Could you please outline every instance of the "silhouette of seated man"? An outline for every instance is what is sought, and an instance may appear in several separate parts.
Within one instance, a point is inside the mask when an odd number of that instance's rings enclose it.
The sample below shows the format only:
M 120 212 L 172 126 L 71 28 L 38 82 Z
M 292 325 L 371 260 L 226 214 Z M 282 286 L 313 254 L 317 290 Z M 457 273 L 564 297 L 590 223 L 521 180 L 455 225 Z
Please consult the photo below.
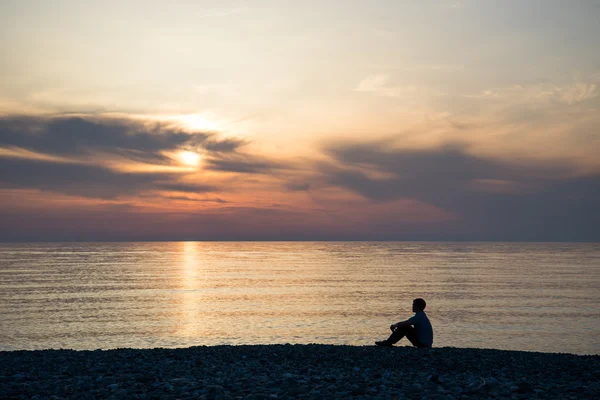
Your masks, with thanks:
M 409 341 L 416 347 L 421 348 L 431 348 L 433 341 L 433 330 L 430 322 L 424 311 L 426 304 L 425 300 L 418 298 L 413 301 L 412 310 L 416 314 L 407 320 L 399 322 L 390 326 L 392 333 L 387 340 L 374 342 L 378 346 L 387 347 L 391 347 L 396 343 L 406 336 Z

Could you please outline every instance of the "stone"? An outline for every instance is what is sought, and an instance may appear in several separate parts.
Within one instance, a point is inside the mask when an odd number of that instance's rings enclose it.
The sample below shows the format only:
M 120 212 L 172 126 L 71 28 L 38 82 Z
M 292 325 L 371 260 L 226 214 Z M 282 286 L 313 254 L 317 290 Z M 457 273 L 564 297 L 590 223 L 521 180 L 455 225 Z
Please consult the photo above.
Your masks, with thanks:
M 517 390 L 516 392 L 521 394 L 528 393 L 532 391 L 533 391 L 533 386 L 528 382 L 524 381 L 517 383 Z
M 363 385 L 353 385 L 351 389 L 351 394 L 354 396 L 365 395 L 367 391 L 367 387 Z
M 252 393 L 242 398 L 245 400 L 266 400 L 270 398 L 270 396 L 266 394 L 262 393 Z
M 492 377 L 486 379 L 486 386 L 490 387 L 491 388 L 496 388 L 500 384 L 498 380 L 496 378 Z
M 113 384 L 117 383 L 117 379 L 113 376 L 107 376 L 109 377 L 104 377 L 103 382 L 102 380 L 103 385 L 108 386 L 112 385 Z
M 423 386 L 420 384 L 418 383 L 414 383 L 409 386 L 409 390 L 413 392 L 419 392 L 423 391 Z
M 119 387 L 119 384 L 115 383 L 113 384 L 109 385 L 106 387 L 112 391 L 116 391 Z
M 594 382 L 592 383 L 586 387 L 586 392 L 588 393 L 592 393 L 599 392 L 600 390 L 600 382 Z

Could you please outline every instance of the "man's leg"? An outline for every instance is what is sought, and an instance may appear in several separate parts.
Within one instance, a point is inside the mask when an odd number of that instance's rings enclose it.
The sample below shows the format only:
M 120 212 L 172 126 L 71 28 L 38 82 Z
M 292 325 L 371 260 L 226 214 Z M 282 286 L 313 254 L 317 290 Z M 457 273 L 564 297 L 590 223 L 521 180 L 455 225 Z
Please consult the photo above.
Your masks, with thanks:
M 409 341 L 416 347 L 423 347 L 418 338 L 416 333 L 416 329 L 412 326 L 403 326 L 405 327 L 395 328 L 390 336 L 387 340 L 381 342 L 377 342 L 378 345 L 387 346 L 391 346 L 399 341 L 406 336 Z
M 414 327 L 410 326 L 406 326 L 402 327 L 396 328 L 392 331 L 392 333 L 389 337 L 385 342 L 389 344 L 390 345 L 392 345 L 398 342 L 403 338 L 406 336 L 409 337 L 414 337 L 415 335 L 414 331 Z
M 406 332 L 406 336 L 407 338 L 413 345 L 414 346 L 420 348 L 425 347 L 427 346 L 423 346 L 423 345 L 418 338 L 416 330 L 414 327 L 410 326 L 411 329 Z

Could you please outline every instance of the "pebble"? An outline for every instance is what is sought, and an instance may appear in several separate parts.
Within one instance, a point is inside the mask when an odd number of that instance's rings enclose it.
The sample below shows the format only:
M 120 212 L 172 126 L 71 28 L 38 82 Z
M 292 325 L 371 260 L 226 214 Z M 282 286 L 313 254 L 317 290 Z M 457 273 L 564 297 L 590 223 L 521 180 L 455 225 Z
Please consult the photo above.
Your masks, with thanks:
M 590 356 L 477 349 L 439 348 L 428 350 L 407 347 L 383 348 L 373 346 L 311 345 L 206 346 L 178 349 L 128 349 L 85 351 L 57 350 L 0 352 L 0 398 L 45 400 L 66 398 L 149 399 L 206 399 L 239 400 L 348 398 L 365 399 L 432 399 L 465 400 L 469 399 L 582 398 L 600 398 L 600 356 Z

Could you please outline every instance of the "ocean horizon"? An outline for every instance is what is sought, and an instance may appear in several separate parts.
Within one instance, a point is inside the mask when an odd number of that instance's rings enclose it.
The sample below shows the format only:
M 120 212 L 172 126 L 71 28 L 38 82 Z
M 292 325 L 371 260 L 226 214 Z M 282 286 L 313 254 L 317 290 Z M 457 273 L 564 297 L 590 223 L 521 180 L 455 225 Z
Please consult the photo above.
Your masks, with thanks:
M 195 345 L 308 343 L 369 345 L 388 336 L 389 325 L 412 316 L 411 299 L 422 296 L 428 303 L 426 310 L 435 330 L 434 347 L 467 347 L 582 354 L 600 354 L 600 244 L 587 242 L 491 242 L 303 241 L 97 242 L 24 242 L 0 243 L 0 350 L 67 348 L 83 350 L 121 348 L 187 347 Z

